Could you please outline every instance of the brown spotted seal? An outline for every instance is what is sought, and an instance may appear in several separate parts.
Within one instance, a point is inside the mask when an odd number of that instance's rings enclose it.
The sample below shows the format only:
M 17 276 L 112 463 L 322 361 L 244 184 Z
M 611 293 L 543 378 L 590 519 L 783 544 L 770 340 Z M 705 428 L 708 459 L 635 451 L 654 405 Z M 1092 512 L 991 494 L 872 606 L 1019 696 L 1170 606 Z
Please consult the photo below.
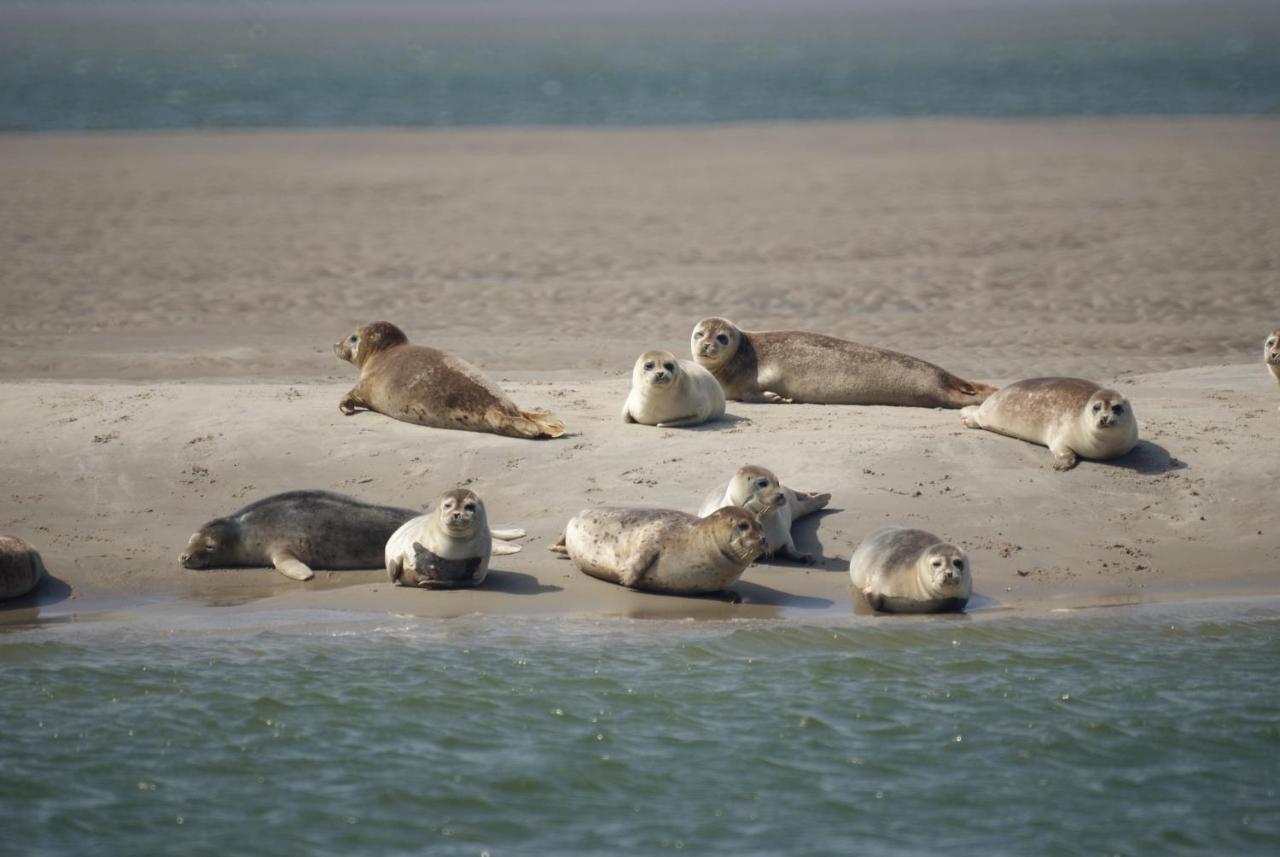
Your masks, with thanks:
M 1138 443 L 1138 425 L 1131 405 L 1120 393 L 1083 379 L 1051 377 L 1023 380 L 1003 388 L 980 405 L 962 409 L 960 417 L 966 427 L 984 429 L 1048 447 L 1053 455 L 1053 469 L 1063 471 L 1073 468 L 1080 458 L 1103 460 L 1123 456 Z
M 799 551 L 794 544 L 791 532 L 793 522 L 826 506 L 832 496 L 828 493 L 810 494 L 795 491 L 782 485 L 772 471 L 756 465 L 747 465 L 738 469 L 728 482 L 712 491 L 703 502 L 698 514 L 705 516 L 718 509 L 730 506 L 742 507 L 753 513 L 761 523 L 768 547 L 767 554 L 771 556 L 780 554 L 788 559 L 809 564 L 814 563 L 814 557 Z
M 419 515 L 417 510 L 372 505 L 348 496 L 326 491 L 299 490 L 273 495 L 250 504 L 232 514 L 208 522 L 194 533 L 178 560 L 187 569 L 238 566 L 273 566 L 285 576 L 299 580 L 312 579 L 314 569 L 361 569 L 382 567 L 386 542 L 404 522 Z
M 861 543 L 850 559 L 850 575 L 853 588 L 863 594 L 873 609 L 884 612 L 903 613 L 955 612 L 963 610 L 972 593 L 970 563 L 964 551 L 923 530 L 897 527 L 888 527 L 876 531 Z
M 520 547 L 492 542 L 494 538 L 508 540 L 524 536 L 524 530 L 490 530 L 484 502 L 471 490 L 458 488 L 448 491 L 438 500 L 434 510 L 406 521 L 386 542 L 385 563 L 391 583 L 402 586 L 415 586 L 428 589 L 452 589 L 479 586 L 486 579 L 492 554 L 510 554 L 519 552 Z
M 957 408 L 980 403 L 996 389 L 988 385 L 965 381 L 930 363 L 907 355 L 806 331 L 743 331 L 725 318 L 702 319 L 692 331 L 691 348 L 694 359 L 714 374 L 729 399 L 746 402 L 882 405 Z
M 29 544 L 20 538 L 12 536 L 0 536 L 0 600 L 19 597 L 27 594 L 36 588 L 46 574 L 46 569 L 38 552 Z
M 334 345 L 336 356 L 355 365 L 362 373 L 359 381 L 338 405 L 343 414 L 352 415 L 361 407 L 407 422 L 438 428 L 486 432 L 520 438 L 556 438 L 566 433 L 563 421 L 549 413 L 521 411 L 501 390 L 467 362 L 437 349 L 410 344 L 405 334 L 392 323 L 381 321 L 365 325 Z
M 642 354 L 634 364 L 630 391 L 622 412 L 623 421 L 661 427 L 680 427 L 697 425 L 722 416 L 725 410 L 725 397 L 720 385 L 710 372 L 693 362 L 678 359 L 668 351 L 654 350 Z
M 585 574 L 633 589 L 672 594 L 707 594 L 721 591 L 738 579 L 748 566 L 766 549 L 762 528 L 753 515 L 740 507 L 728 507 L 702 518 L 673 510 L 604 507 L 584 510 L 572 518 L 560 540 L 550 550 L 568 555 Z

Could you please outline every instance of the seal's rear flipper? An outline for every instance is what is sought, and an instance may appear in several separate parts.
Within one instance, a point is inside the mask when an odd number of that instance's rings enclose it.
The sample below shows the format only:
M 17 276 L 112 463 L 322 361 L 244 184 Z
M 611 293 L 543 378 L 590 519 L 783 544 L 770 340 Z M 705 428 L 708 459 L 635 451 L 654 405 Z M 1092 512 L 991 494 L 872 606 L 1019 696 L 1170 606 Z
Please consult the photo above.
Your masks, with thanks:
M 566 555 L 568 555 L 566 543 L 566 537 L 563 533 L 554 545 L 547 547 L 551 551 Z
M 493 541 L 491 547 L 491 553 L 494 555 L 508 555 L 518 553 L 522 550 L 522 546 L 508 544 L 504 542 Z
M 515 528 L 510 528 L 506 529 L 490 529 L 491 538 L 507 541 L 522 538 L 527 535 L 525 529 Z
M 797 491 L 792 491 L 798 504 L 796 518 L 802 517 L 817 511 L 827 506 L 831 497 L 831 493 L 823 493 L 809 494 Z

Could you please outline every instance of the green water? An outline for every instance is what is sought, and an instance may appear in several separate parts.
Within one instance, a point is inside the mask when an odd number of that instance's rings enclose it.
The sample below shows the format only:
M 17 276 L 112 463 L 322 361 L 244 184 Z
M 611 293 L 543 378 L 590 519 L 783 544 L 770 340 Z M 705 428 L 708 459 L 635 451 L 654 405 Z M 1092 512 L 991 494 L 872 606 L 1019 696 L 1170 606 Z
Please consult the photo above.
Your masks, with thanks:
M 431 621 L 328 614 L 218 613 L 217 622 L 181 617 L 137 623 L 63 624 L 0 634 L 0 831 L 0 851 L 28 854 L 657 854 L 923 854 L 1275 854 L 1280 836 L 1280 614 L 1274 606 L 1197 614 L 1165 609 L 1084 612 L 1058 618 L 852 619 L 832 625 L 497 619 Z

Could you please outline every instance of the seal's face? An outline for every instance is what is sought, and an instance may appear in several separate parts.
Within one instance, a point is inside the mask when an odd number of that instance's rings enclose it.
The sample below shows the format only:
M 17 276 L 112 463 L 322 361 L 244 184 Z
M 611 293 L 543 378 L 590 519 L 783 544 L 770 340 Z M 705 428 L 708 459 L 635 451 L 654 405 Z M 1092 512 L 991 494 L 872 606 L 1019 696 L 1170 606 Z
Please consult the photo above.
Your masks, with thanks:
M 1134 418 L 1128 400 L 1116 391 L 1104 389 L 1097 392 L 1091 397 L 1086 407 L 1086 418 L 1091 426 L 1099 430 L 1112 430 L 1126 425 Z
M 1275 366 L 1280 366 L 1280 329 L 1275 329 L 1269 336 L 1264 344 L 1264 360 L 1267 364 Z
M 360 367 L 372 354 L 395 345 L 408 343 L 407 336 L 396 326 L 388 322 L 382 321 L 362 326 L 345 338 L 334 344 L 335 354 L 341 359 Z
M 736 472 L 730 492 L 730 498 L 738 505 L 759 516 L 782 507 L 786 504 L 786 498 L 775 475 L 765 468 L 757 466 L 744 466 Z
M 186 547 L 179 557 L 179 562 L 184 568 L 195 569 L 210 567 L 225 563 L 230 557 L 236 541 L 234 528 L 228 522 L 214 521 L 206 525 L 193 534 Z
M 765 552 L 768 546 L 762 528 L 753 514 L 740 507 L 726 507 L 715 512 L 708 516 L 708 520 L 714 520 L 720 542 L 722 552 L 735 561 L 745 564 L 749 564 Z
M 696 361 L 705 367 L 718 366 L 733 357 L 741 340 L 741 331 L 731 322 L 723 318 L 713 317 L 699 322 L 694 328 L 691 339 L 691 351 Z
M 648 351 L 639 357 L 633 369 L 633 384 L 637 386 L 646 386 L 658 388 L 671 387 L 678 377 L 680 370 L 677 360 L 672 353 L 664 351 Z
M 968 559 L 963 551 L 951 545 L 944 544 L 933 547 L 922 560 L 925 564 L 926 574 L 934 589 L 940 592 L 961 589 L 968 569 Z
M 443 494 L 437 512 L 441 526 L 451 537 L 465 539 L 474 535 L 484 519 L 484 507 L 482 502 L 474 492 L 466 489 L 456 489 Z

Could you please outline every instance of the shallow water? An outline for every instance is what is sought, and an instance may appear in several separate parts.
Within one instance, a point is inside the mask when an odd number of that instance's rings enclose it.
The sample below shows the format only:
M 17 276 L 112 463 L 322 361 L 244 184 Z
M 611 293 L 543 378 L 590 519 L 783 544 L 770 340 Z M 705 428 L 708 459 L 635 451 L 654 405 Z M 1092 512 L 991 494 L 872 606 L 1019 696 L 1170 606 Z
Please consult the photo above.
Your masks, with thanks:
M 215 621 L 65 623 L 1 634 L 0 831 L 23 853 L 324 853 L 504 854 L 799 853 L 917 854 L 943 847 L 960 854 L 1274 854 L 1280 835 L 1280 612 L 1264 610 L 1123 609 L 1045 618 L 894 620 L 857 618 L 833 624 L 477 619 L 434 621 L 294 613 L 212 612 Z

